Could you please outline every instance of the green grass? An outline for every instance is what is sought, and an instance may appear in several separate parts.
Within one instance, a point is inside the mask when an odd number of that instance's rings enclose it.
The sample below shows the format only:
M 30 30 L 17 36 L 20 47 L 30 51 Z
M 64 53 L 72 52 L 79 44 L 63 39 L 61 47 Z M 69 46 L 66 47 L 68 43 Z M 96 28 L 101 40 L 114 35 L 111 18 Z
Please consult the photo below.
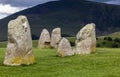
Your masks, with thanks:
M 0 42 L 0 48 L 6 48 L 7 46 L 7 42 Z
M 34 48 L 34 53 L 36 61 L 36 63 L 32 65 L 28 66 L 22 65 L 23 66 L 18 66 L 14 67 L 8 66 L 3 65 L 4 55 L 5 48 L 0 48 L 0 77 L 120 77 L 120 49 L 104 48 L 97 48 L 97 52 L 95 54 L 85 55 L 77 55 L 69 57 L 57 57 L 56 54 L 57 49 L 42 49 L 40 50 L 36 48 Z
M 0 77 L 120 77 L 120 48 L 116 49 L 110 48 L 97 48 L 97 52 L 95 54 L 85 55 L 77 55 L 69 57 L 57 57 L 56 54 L 57 50 L 55 49 L 40 49 L 42 50 L 37 49 L 38 41 L 39 40 L 35 40 L 34 39 L 33 44 L 34 49 L 33 49 L 35 57 L 36 63 L 32 65 L 28 66 L 24 65 L 15 67 L 7 66 L 3 65 L 4 56 L 6 48 L 6 46 L 7 42 L 0 42 Z M 67 38 L 72 42 L 75 42 L 75 38 L 73 37 L 69 37 L 71 38 Z M 97 41 L 99 44 L 99 42 L 102 43 L 104 41 L 103 38 Z M 107 45 L 108 43 L 112 43 L 108 41 Z
M 33 47 L 36 48 L 38 47 L 38 40 L 33 40 Z
M 98 38 L 97 42 L 97 46 L 99 43 L 100 46 L 99 47 L 105 48 L 108 47 L 106 48 L 111 48 L 114 42 L 115 41 L 112 41 L 104 40 L 104 38 L 100 38 L 102 37 Z
M 67 39 L 71 42 L 75 42 L 76 38 L 77 37 L 67 37 Z
M 116 42 L 113 40 L 118 39 L 120 40 L 120 32 L 116 32 L 105 36 L 102 36 L 98 37 L 97 44 L 101 45 L 99 46 L 101 47 L 105 47 L 109 48 L 113 47 L 113 45 L 117 44 L 119 49 L 120 47 L 120 42 Z M 107 38 L 108 37 L 112 38 L 112 41 L 104 40 L 104 38 Z
M 98 37 L 97 42 L 97 47 L 108 48 L 120 48 L 120 42 L 118 42 L 114 40 L 117 39 L 120 41 L 120 38 L 115 38 L 111 36 L 112 37 L 108 36 L 105 36 L 108 37 L 112 38 L 112 41 L 107 40 L 103 39 L 106 37 Z M 116 45 L 118 46 L 115 46 Z

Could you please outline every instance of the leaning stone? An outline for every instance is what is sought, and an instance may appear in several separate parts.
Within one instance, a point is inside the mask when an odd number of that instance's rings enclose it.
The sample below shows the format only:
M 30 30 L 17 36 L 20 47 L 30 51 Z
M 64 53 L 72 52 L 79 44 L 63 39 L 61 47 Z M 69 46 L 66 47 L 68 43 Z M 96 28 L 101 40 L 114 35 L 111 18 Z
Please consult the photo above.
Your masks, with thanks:
M 65 38 L 62 38 L 62 39 L 59 44 L 58 48 L 57 55 L 62 57 L 66 56 L 70 56 L 74 55 L 74 51 L 73 53 L 72 48 L 69 41 Z
M 61 29 L 60 28 L 57 28 L 53 29 L 51 37 L 51 46 L 54 48 L 58 48 L 58 45 L 61 39 Z
M 38 45 L 38 48 L 50 48 L 51 47 L 50 44 L 50 35 L 47 29 L 43 29 L 41 33 Z
M 95 24 L 91 23 L 92 24 L 88 24 L 79 31 L 77 35 L 76 46 L 76 54 L 87 54 L 94 53 L 96 50 L 96 39 L 95 28 Z
M 27 19 L 26 16 L 19 16 L 17 19 L 13 20 L 10 21 L 8 25 L 8 42 L 5 56 L 4 63 L 5 65 L 16 66 L 24 64 L 27 65 L 33 64 L 35 61 L 33 53 L 32 43 L 31 34 L 30 27 Z

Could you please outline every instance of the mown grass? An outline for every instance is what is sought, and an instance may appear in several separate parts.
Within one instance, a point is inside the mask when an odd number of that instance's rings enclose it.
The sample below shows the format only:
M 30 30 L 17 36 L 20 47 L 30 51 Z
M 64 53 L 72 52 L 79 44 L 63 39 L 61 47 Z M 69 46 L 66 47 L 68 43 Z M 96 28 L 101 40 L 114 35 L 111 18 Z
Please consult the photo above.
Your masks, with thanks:
M 104 48 L 97 48 L 97 52 L 95 54 L 85 55 L 76 55 L 69 57 L 57 57 L 56 54 L 57 49 L 42 49 L 40 50 L 36 48 L 34 48 L 34 53 L 36 61 L 36 63 L 32 65 L 28 66 L 22 65 L 23 66 L 18 66 L 14 67 L 8 66 L 3 65 L 4 55 L 5 48 L 0 48 L 0 77 L 120 77 L 120 49 Z
M 0 48 L 6 48 L 7 46 L 7 42 L 5 40 L 4 42 L 0 42 Z

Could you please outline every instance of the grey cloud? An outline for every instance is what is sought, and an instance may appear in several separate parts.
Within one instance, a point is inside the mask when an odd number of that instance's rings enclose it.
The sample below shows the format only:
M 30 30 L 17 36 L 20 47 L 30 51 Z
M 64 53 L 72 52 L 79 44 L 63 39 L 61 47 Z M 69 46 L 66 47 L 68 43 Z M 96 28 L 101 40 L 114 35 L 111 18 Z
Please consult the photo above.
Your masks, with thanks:
M 115 0 L 117 1 L 109 1 L 105 3 L 112 4 L 120 5 L 120 0 Z
M 43 3 L 49 1 L 54 1 L 52 0 L 0 0 L 0 3 L 5 4 L 11 4 L 12 6 L 21 7 L 27 7 L 32 6 Z
M 112 4 L 120 5 L 120 0 L 88 0 L 90 1 L 103 2 L 103 3 Z
M 88 1 L 92 1 L 103 2 L 114 1 L 118 1 L 116 0 L 90 0 Z
M 35 5 L 43 3 L 49 1 L 56 1 L 54 0 L 0 0 L 0 3 L 5 4 L 9 4 L 13 6 L 20 7 L 24 7 L 35 6 Z M 120 0 L 88 0 L 90 1 L 94 1 L 107 3 L 116 4 L 120 4 Z M 116 3 L 116 1 L 117 1 L 117 2 Z

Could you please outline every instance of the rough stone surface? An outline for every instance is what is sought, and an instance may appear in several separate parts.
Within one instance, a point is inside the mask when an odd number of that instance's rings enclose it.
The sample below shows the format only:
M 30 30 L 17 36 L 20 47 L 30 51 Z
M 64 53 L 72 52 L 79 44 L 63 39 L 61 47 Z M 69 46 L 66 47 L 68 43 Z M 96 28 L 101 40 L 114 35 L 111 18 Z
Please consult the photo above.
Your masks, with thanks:
M 79 31 L 77 35 L 76 46 L 76 54 L 88 54 L 92 53 L 96 51 L 96 39 L 95 28 L 95 24 L 93 23 L 89 24 L 88 24 Z
M 58 48 L 58 45 L 61 39 L 61 29 L 60 28 L 57 28 L 53 29 L 51 37 L 51 46 L 54 48 Z
M 59 44 L 58 48 L 57 55 L 62 57 L 67 56 L 69 56 L 74 55 L 74 51 L 73 53 L 72 48 L 69 41 L 65 38 L 62 38 L 62 39 Z
M 43 29 L 40 36 L 39 41 L 38 48 L 49 48 L 50 46 L 50 40 L 51 42 L 50 37 L 50 35 L 47 29 Z
M 5 65 L 18 66 L 16 65 L 27 64 L 25 65 L 33 64 L 35 61 L 32 48 L 32 44 L 31 33 L 29 24 L 27 19 L 26 16 L 20 16 L 16 19 L 12 20 L 8 23 L 8 42 L 5 56 L 4 63 Z

